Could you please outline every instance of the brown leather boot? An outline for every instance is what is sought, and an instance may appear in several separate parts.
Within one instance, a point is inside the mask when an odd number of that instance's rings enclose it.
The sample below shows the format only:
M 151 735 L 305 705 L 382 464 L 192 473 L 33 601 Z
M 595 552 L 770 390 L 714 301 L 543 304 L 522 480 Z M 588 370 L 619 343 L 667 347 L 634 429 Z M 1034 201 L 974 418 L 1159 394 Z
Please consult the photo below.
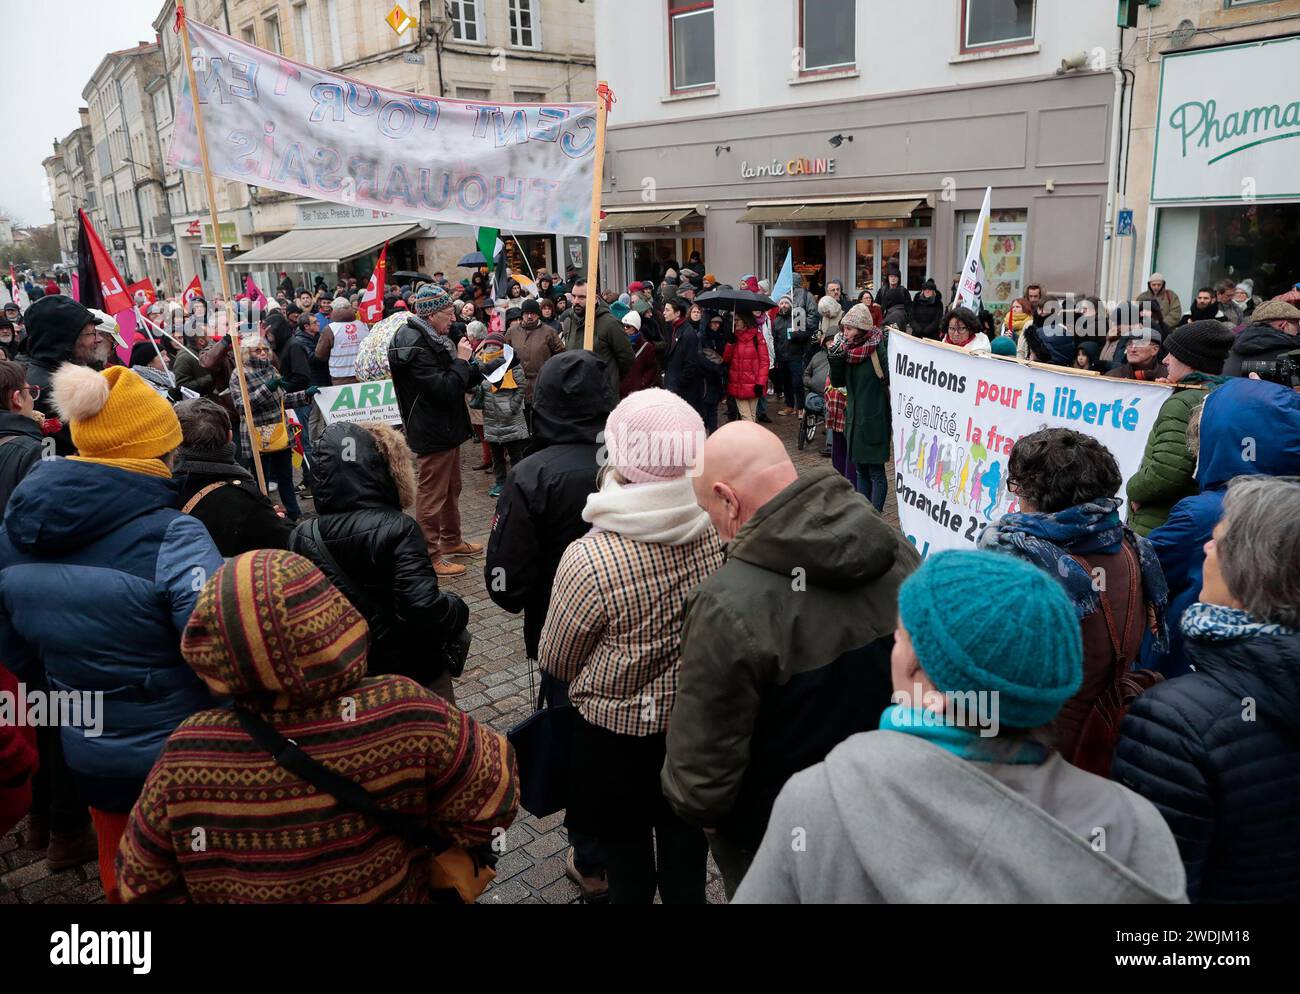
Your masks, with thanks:
M 452 549 L 443 550 L 442 555 L 445 557 L 452 556 L 456 557 L 475 556 L 481 554 L 484 550 L 483 544 L 472 543 L 463 541 L 460 545 Z
M 93 828 L 87 827 L 80 831 L 69 833 L 51 833 L 46 859 L 50 872 L 57 872 L 75 867 L 98 858 L 97 838 Z
M 467 567 L 459 564 L 453 563 L 445 559 L 440 559 L 432 565 L 437 576 L 445 578 L 455 577 L 463 575 L 468 571 Z

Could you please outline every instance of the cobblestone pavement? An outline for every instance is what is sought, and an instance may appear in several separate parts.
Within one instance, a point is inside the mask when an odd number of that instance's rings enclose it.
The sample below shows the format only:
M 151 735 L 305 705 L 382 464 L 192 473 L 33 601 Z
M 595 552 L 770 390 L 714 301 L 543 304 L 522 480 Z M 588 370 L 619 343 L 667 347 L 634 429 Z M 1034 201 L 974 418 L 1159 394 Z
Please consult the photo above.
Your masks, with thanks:
M 474 718 L 503 733 L 530 714 L 536 696 L 536 679 L 523 655 L 522 618 L 497 609 L 488 596 L 482 579 L 482 557 L 466 561 L 471 571 L 443 585 L 463 597 L 470 607 L 473 642 L 465 673 L 456 684 L 457 704 Z M 508 849 L 498 861 L 496 882 L 480 897 L 480 903 L 518 904 L 562 904 L 578 902 L 578 888 L 564 875 L 568 843 L 561 813 L 541 820 L 523 813 L 507 834 Z M 43 903 L 103 903 L 96 862 L 51 875 L 42 855 L 22 848 L 18 828 L 0 839 L 0 905 Z M 486 543 L 491 526 L 495 502 L 486 495 L 493 482 L 492 473 L 472 469 L 480 460 L 480 446 L 467 443 L 463 450 L 463 491 L 460 506 L 467 540 Z M 798 452 L 794 418 L 773 417 L 773 428 L 783 439 L 800 473 L 830 462 L 821 455 L 822 437 Z M 708 889 L 710 903 L 726 901 L 717 871 L 710 858 Z M 891 498 L 886 507 L 886 519 L 898 523 L 891 485 Z M 770 404 L 773 413 L 782 405 Z

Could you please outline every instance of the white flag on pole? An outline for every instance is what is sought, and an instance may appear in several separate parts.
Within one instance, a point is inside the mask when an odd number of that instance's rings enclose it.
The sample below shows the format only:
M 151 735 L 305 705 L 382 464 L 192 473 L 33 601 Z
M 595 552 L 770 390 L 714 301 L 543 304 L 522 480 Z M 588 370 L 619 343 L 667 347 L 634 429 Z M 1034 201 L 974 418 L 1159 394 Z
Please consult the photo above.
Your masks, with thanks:
M 983 260 L 984 249 L 989 233 L 991 209 L 991 187 L 987 187 L 981 210 L 962 270 L 953 306 L 967 307 L 978 314 L 982 308 L 982 296 L 985 283 L 985 272 Z

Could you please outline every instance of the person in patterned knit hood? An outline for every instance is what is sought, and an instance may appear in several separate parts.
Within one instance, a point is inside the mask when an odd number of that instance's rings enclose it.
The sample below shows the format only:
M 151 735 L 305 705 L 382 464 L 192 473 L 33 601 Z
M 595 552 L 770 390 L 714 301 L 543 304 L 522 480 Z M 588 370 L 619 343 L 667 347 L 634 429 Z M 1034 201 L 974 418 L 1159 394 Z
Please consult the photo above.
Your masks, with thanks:
M 184 658 L 214 694 L 256 714 L 313 759 L 350 775 L 380 807 L 400 812 L 470 850 L 487 850 L 496 830 L 512 824 L 518 808 L 518 782 L 513 753 L 504 737 L 476 722 L 412 680 L 396 675 L 367 678 L 368 625 L 359 613 L 309 560 L 285 551 L 260 550 L 235 557 L 215 573 L 200 594 L 182 640 Z M 234 710 L 203 710 L 185 721 L 168 739 L 132 812 L 117 857 L 118 882 L 125 902 L 220 903 L 423 903 L 431 901 L 429 853 L 327 798 L 280 765 L 245 732 Z M 205 848 L 191 845 L 197 829 L 205 830 Z

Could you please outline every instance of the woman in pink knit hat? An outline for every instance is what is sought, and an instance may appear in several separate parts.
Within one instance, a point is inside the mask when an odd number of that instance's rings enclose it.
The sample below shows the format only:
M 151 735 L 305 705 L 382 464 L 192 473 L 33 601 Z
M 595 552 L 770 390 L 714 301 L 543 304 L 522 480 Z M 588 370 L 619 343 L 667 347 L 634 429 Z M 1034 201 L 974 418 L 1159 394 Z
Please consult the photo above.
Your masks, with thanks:
M 583 515 L 593 530 L 568 546 L 558 566 L 549 613 L 541 636 L 539 662 L 543 670 L 570 684 L 569 695 L 577 711 L 572 751 L 566 826 L 597 838 L 605 858 L 610 903 L 650 904 L 657 889 L 664 903 L 705 903 L 706 844 L 704 833 L 674 816 L 661 793 L 659 777 L 665 758 L 666 731 L 676 695 L 685 602 L 690 591 L 722 564 L 722 550 L 706 515 L 696 503 L 691 480 L 706 437 L 701 416 L 676 394 L 654 388 L 633 393 L 616 407 L 606 422 L 600 488 L 589 497 Z

